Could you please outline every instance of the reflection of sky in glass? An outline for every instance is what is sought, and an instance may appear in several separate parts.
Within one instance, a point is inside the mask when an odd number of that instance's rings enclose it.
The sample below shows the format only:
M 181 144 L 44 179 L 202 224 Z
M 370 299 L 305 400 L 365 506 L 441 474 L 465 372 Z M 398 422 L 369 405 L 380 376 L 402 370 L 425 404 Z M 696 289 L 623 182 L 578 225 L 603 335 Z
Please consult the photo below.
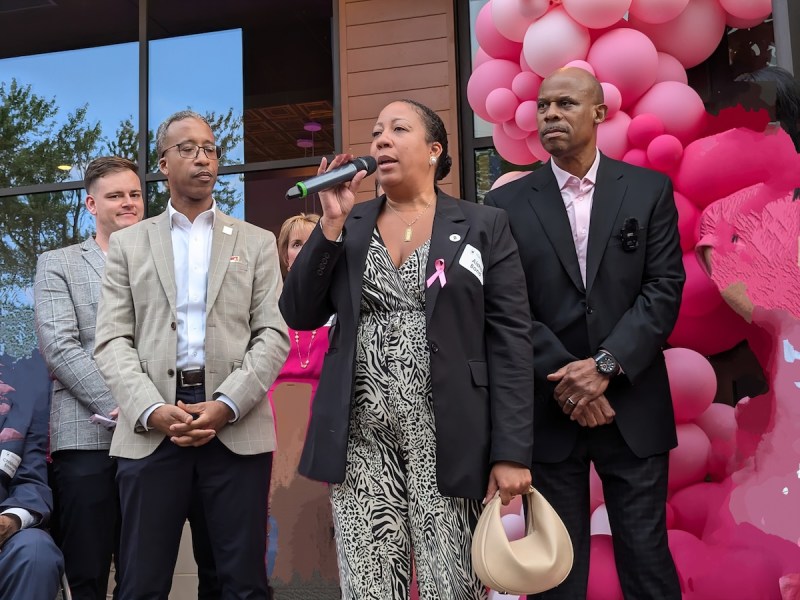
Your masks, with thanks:
M 243 114 L 243 79 L 242 34 L 240 29 L 157 40 L 150 42 L 150 80 L 149 127 L 155 132 L 159 124 L 172 113 L 189 108 L 203 115 L 212 111 L 222 115 L 232 108 L 235 117 L 241 118 Z M 225 149 L 227 163 L 244 163 L 243 129 L 241 123 L 237 131 L 241 140 L 235 147 Z

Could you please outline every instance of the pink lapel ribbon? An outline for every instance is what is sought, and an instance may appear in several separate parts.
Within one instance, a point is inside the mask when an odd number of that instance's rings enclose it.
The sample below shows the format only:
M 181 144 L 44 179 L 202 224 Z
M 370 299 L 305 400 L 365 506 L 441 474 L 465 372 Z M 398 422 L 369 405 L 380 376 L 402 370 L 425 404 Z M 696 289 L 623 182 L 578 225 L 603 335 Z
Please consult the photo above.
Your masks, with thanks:
M 445 261 L 442 259 L 435 259 L 435 272 L 428 278 L 426 283 L 426 287 L 429 287 L 438 279 L 442 288 L 446 285 L 445 266 Z

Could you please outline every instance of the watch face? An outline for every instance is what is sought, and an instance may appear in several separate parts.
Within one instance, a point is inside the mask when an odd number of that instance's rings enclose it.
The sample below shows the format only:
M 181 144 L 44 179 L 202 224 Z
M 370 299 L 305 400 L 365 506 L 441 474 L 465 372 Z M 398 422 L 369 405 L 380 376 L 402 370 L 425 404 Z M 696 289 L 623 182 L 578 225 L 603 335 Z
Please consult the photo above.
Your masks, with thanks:
M 615 360 L 609 355 L 605 354 L 596 360 L 598 370 L 603 374 L 608 375 L 614 374 L 617 368 Z

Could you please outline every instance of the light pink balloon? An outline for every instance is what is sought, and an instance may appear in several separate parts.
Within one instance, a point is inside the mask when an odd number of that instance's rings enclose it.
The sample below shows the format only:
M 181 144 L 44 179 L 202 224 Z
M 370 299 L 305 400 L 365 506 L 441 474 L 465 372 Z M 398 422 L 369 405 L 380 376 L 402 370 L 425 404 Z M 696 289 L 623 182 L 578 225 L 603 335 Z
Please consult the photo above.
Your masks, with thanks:
M 669 463 L 668 486 L 670 490 L 677 490 L 701 481 L 707 473 L 707 466 L 710 449 L 710 442 L 705 433 L 695 423 L 681 423 L 676 426 L 678 439 L 678 446 L 670 451 Z
M 704 356 L 688 348 L 670 348 L 664 351 L 664 356 L 668 373 L 676 423 L 687 423 L 692 421 L 702 414 L 712 404 L 717 388 L 717 382 L 715 373 L 712 366 Z
M 707 410 L 696 419 L 695 423 L 704 430 L 711 442 L 711 450 L 709 458 L 709 473 L 713 481 L 721 481 L 730 474 L 734 467 L 733 458 L 736 451 L 736 438 L 737 426 L 735 410 L 732 406 L 720 403 L 712 403 Z
M 475 28 L 475 35 L 480 47 L 488 54 L 494 58 L 517 61 L 521 48 L 521 44 L 508 39 L 498 31 L 492 19 L 491 10 L 492 0 L 490 0 L 480 10 L 476 19 Z
M 632 148 L 625 154 L 622 160 L 627 163 L 644 168 L 652 168 L 647 159 L 646 151 L 638 148 Z
M 544 148 L 539 137 L 538 133 L 534 133 L 527 138 L 526 141 L 529 151 L 535 156 L 538 161 L 545 162 L 551 158 L 549 154 Z
M 493 141 L 496 150 L 504 159 L 513 164 L 520 165 L 529 165 L 537 161 L 528 148 L 526 140 L 516 140 L 508 136 L 503 129 L 502 125 L 494 125 L 493 130 Z
M 590 493 L 590 509 L 593 513 L 600 505 L 604 504 L 604 497 L 602 484 L 593 462 L 590 466 L 590 475 L 589 479 Z
M 621 108 L 622 98 L 620 91 L 614 84 L 607 82 L 602 82 L 601 85 L 604 95 L 604 102 L 608 108 L 606 118 L 613 118 Z
M 501 87 L 493 90 L 489 93 L 486 99 L 486 110 L 492 122 L 499 123 L 512 119 L 519 104 L 519 100 L 509 88 Z
M 467 90 L 467 95 L 469 103 L 474 112 L 484 120 L 491 121 L 491 118 L 486 109 L 486 100 L 490 92 L 499 88 L 510 88 L 514 78 L 520 71 L 519 66 L 514 62 L 506 60 L 491 60 L 482 64 L 474 70 L 468 81 Z
M 649 161 L 655 169 L 666 173 L 672 171 L 680 162 L 683 152 L 683 146 L 677 138 L 668 134 L 664 134 L 651 141 L 647 149 L 647 156 Z
M 520 129 L 517 125 L 514 120 L 509 120 L 502 123 L 503 130 L 510 138 L 518 140 L 523 140 L 529 136 L 530 132 Z
M 608 535 L 593 535 L 590 541 L 590 558 L 588 584 L 586 600 L 621 600 L 623 596 L 618 577 L 614 555 L 612 537 Z
M 644 22 L 654 24 L 664 23 L 678 17 L 688 5 L 689 0 L 633 0 L 630 7 L 630 14 L 636 18 Z
M 660 118 L 652 114 L 640 114 L 632 118 L 628 131 L 628 137 L 631 144 L 637 148 L 645 150 L 651 141 L 660 135 L 664 134 L 664 125 Z
M 544 15 L 550 7 L 550 0 L 518 0 L 519 7 L 519 11 L 522 15 L 531 19 L 537 19 Z
M 684 84 L 688 84 L 688 77 L 686 71 L 681 63 L 674 57 L 664 52 L 658 52 L 658 64 L 656 76 L 656 83 L 664 81 L 676 81 Z
M 593 511 L 590 520 L 590 535 L 612 535 L 607 509 L 605 504 L 602 504 Z
M 509 514 L 501 517 L 501 521 L 503 525 L 506 536 L 510 542 L 523 538 L 525 534 L 525 521 L 523 517 L 517 514 Z
M 726 23 L 729 27 L 739 29 L 749 29 L 759 25 L 764 22 L 764 18 L 750 19 L 742 19 L 729 14 L 727 14 L 726 19 Z
M 700 210 L 682 194 L 676 191 L 674 194 L 675 203 L 678 213 L 678 226 L 680 237 L 682 251 L 686 253 L 694 251 L 697 241 L 697 230 L 698 224 L 701 214 Z
M 633 116 L 637 116 L 648 113 L 656 115 L 664 124 L 665 132 L 675 136 L 684 144 L 691 142 L 700 134 L 706 124 L 706 114 L 703 101 L 694 89 L 684 84 L 673 81 L 666 81 L 654 84 L 635 105 L 632 112 Z
M 526 16 L 520 12 L 518 0 L 491 0 L 491 15 L 494 24 L 499 33 L 508 39 L 514 41 L 521 43 L 524 38 L 525 32 L 534 19 Z
M 597 78 L 602 81 L 611 83 L 618 88 L 622 96 L 622 108 L 632 106 L 655 82 L 658 65 L 657 50 L 651 41 L 642 33 L 632 29 L 615 29 L 598 38 L 591 47 L 586 60 L 595 68 Z
M 717 0 L 692 0 L 683 12 L 676 18 L 661 24 L 649 24 L 631 14 L 629 21 L 631 26 L 647 35 L 653 42 L 658 50 L 671 54 L 680 61 L 685 68 L 693 67 L 707 59 L 716 49 L 724 34 L 726 13 L 720 6 Z
M 538 96 L 538 92 L 542 81 L 541 77 L 530 71 L 523 71 L 514 77 L 511 88 L 520 101 L 532 100 L 536 100 Z
M 723 300 L 714 282 L 706 275 L 693 252 L 684 254 L 683 260 L 686 273 L 686 280 L 683 288 L 680 312 L 693 317 L 701 317 L 711 313 L 722 304 Z
M 595 77 L 596 74 L 594 68 L 587 62 L 583 60 L 576 60 L 572 61 L 563 66 L 566 68 L 574 67 L 575 68 L 580 68 L 588 72 Z
M 473 70 L 477 69 L 480 65 L 494 59 L 483 50 L 483 49 L 479 47 L 476 52 L 474 59 L 473 57 L 472 66 Z
M 605 0 L 601 3 L 596 0 L 562 0 L 562 5 L 569 15 L 577 22 L 586 27 L 594 29 L 608 27 L 614 24 L 626 14 L 631 4 L 631 0 Z
M 617 160 L 621 160 L 627 151 L 628 147 L 627 131 L 632 119 L 623 111 L 618 111 L 614 117 L 603 122 L 598 126 L 597 135 L 597 146 L 606 155 Z
M 523 51 L 526 62 L 532 70 L 541 76 L 545 77 L 572 60 L 585 59 L 589 48 L 590 42 L 588 30 L 574 21 L 561 7 L 555 7 L 538 20 L 531 24 L 526 32 L 523 44 Z
M 721 7 L 728 13 L 736 18 L 748 20 L 759 19 L 764 20 L 772 13 L 772 4 L 771 0 L 719 0 Z
M 518 127 L 525 131 L 532 132 L 538 129 L 537 115 L 538 113 L 537 102 L 530 100 L 521 102 L 515 113 L 515 121 Z
M 505 184 L 520 178 L 530 173 L 530 171 L 509 171 L 499 176 L 491 186 L 491 191 Z M 516 511 L 512 508 L 508 509 L 504 512 L 505 507 L 501 507 L 501 515 L 503 514 L 518 513 L 521 508 L 521 505 L 519 501 L 520 496 L 516 496 L 511 500 L 517 507 Z

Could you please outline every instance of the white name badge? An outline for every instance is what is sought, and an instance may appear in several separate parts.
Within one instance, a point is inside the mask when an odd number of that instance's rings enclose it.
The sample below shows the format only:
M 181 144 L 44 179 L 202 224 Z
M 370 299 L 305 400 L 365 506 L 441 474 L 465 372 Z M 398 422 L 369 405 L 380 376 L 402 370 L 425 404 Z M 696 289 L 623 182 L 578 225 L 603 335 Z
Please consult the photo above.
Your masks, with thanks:
M 0 469 L 9 476 L 13 478 L 21 462 L 21 457 L 14 453 L 4 449 L 0 454 Z
M 467 244 L 459 260 L 459 265 L 460 265 L 470 271 L 480 282 L 482 286 L 484 282 L 483 277 L 483 265 L 481 253 L 474 247 L 470 244 Z

